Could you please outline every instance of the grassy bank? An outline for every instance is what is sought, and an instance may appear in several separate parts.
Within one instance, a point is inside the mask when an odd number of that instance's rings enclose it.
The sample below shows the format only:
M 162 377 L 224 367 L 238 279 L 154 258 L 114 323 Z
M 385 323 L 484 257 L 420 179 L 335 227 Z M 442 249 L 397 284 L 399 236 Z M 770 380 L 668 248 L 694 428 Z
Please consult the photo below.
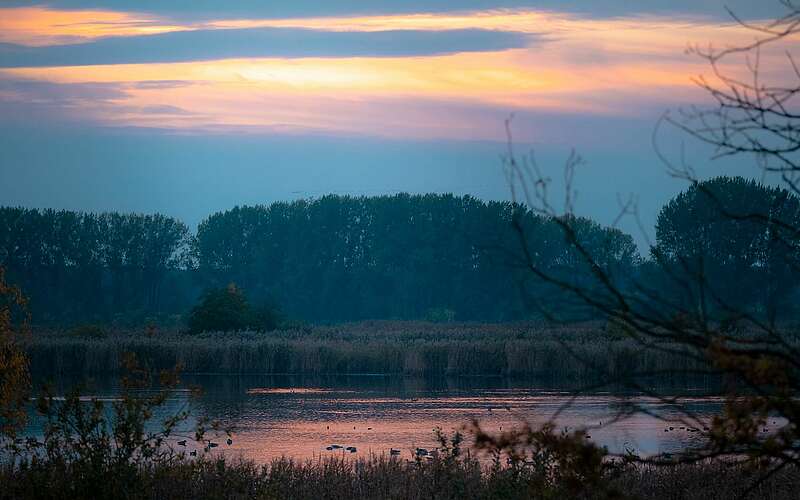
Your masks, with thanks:
M 30 357 L 32 371 L 43 375 L 116 373 L 122 353 L 133 352 L 156 368 L 168 368 L 180 363 L 188 373 L 336 374 L 390 373 L 423 376 L 454 375 L 550 376 L 566 379 L 584 379 L 596 375 L 598 366 L 615 375 L 636 372 L 671 370 L 678 371 L 697 368 L 682 357 L 653 350 L 644 350 L 632 340 L 621 340 L 597 324 L 583 324 L 566 327 L 547 327 L 531 324 L 446 324 L 380 321 L 259 333 L 250 332 L 189 335 L 178 332 L 111 331 L 99 336 L 82 336 L 69 331 L 36 331 L 23 343 Z
M 0 470 L 0 498 L 116 498 L 159 499 L 164 498 L 225 499 L 425 499 L 622 498 L 724 500 L 738 497 L 750 487 L 757 476 L 740 466 L 713 464 L 654 467 L 628 466 L 604 482 L 604 492 L 596 488 L 580 491 L 568 488 L 532 467 L 484 467 L 470 460 L 418 462 L 374 457 L 364 460 L 330 459 L 301 463 L 282 458 L 262 467 L 249 462 L 201 459 L 163 465 L 139 467 L 129 474 L 98 477 L 52 463 L 20 469 L 7 466 Z M 789 467 L 755 487 L 747 498 L 770 500 L 794 499 L 800 488 L 800 473 Z

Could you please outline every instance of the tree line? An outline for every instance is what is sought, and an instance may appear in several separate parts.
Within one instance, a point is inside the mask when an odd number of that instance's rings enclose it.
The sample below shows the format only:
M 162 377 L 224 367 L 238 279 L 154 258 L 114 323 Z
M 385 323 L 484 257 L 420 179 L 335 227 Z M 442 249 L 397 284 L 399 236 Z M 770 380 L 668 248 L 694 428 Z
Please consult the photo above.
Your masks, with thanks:
M 38 322 L 52 322 L 118 319 L 122 317 L 139 319 L 159 311 L 180 310 L 190 298 L 183 274 L 190 266 L 191 233 L 185 224 L 168 216 L 112 213 L 95 214 L 60 210 L 42 210 L 8 207 L 0 209 L 0 265 L 6 269 L 8 280 L 19 285 L 30 299 L 32 311 Z
M 512 220 L 524 225 L 525 248 L 537 265 L 575 285 L 588 286 L 593 272 L 579 252 L 590 251 L 594 263 L 623 286 L 627 278 L 647 272 L 655 258 L 672 262 L 675 270 L 700 263 L 723 280 L 746 275 L 749 285 L 739 299 L 763 308 L 773 303 L 764 297 L 785 297 L 796 288 L 797 246 L 789 235 L 762 235 L 745 220 L 735 221 L 713 215 L 725 208 L 702 193 L 713 192 L 732 200 L 748 199 L 748 209 L 773 217 L 798 218 L 798 199 L 786 192 L 741 179 L 718 178 L 684 192 L 666 205 L 659 216 L 656 242 L 648 259 L 641 258 L 631 235 L 575 215 L 566 220 L 582 244 L 579 249 L 567 241 L 556 220 L 533 213 L 523 205 L 440 194 L 357 197 L 328 195 L 318 199 L 238 207 L 209 216 L 193 235 L 184 223 L 163 215 L 105 213 L 101 214 L 0 207 L 0 266 L 6 267 L 9 281 L 20 285 L 30 297 L 35 321 L 58 323 L 97 321 L 140 323 L 186 313 L 205 291 L 235 283 L 254 304 L 277 304 L 288 316 L 318 323 L 378 318 L 501 321 L 528 318 L 555 305 L 569 318 L 581 316 L 580 308 L 570 309 L 564 291 L 535 279 L 525 268 L 526 257 L 510 249 L 521 248 Z M 669 276 L 653 276 L 662 287 L 671 287 Z M 737 287 L 721 287 L 733 294 Z

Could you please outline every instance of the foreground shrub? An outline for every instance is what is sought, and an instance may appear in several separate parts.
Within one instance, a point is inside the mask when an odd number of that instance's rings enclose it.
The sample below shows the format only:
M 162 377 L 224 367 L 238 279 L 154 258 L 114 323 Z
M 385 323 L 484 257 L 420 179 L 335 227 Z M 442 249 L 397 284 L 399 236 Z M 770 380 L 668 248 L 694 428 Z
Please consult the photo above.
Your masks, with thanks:
M 421 461 L 373 456 L 367 459 L 326 458 L 313 461 L 297 462 L 285 457 L 264 465 L 241 460 L 205 457 L 190 460 L 184 459 L 156 465 L 141 465 L 132 469 L 133 475 L 123 489 L 112 475 L 96 487 L 69 465 L 65 468 L 56 468 L 50 463 L 42 462 L 23 468 L 14 468 L 7 464 L 0 468 L 0 499 L 56 498 L 197 499 L 290 499 L 303 500 L 344 499 L 375 500 L 390 499 L 427 500 L 432 499 L 598 499 L 607 498 L 669 500 L 728 500 L 736 498 L 767 500 L 794 500 L 800 485 L 800 476 L 795 468 L 789 468 L 760 483 L 754 483 L 752 475 L 741 465 L 718 463 L 655 467 L 626 466 L 617 475 L 608 478 L 608 486 L 618 492 L 611 496 L 605 491 L 588 489 L 572 494 L 561 488 L 541 488 L 543 473 L 530 466 L 485 467 L 475 460 L 449 460 L 443 458 Z
M 224 433 L 230 435 L 230 430 L 200 417 L 195 418 L 193 427 L 184 426 L 191 412 L 188 406 L 155 421 L 156 410 L 163 406 L 179 383 L 178 370 L 162 371 L 155 380 L 152 372 L 141 365 L 134 355 L 124 355 L 120 395 L 109 404 L 95 397 L 87 399 L 81 396 L 79 387 L 74 388 L 63 398 L 54 396 L 46 387 L 36 401 L 36 412 L 45 420 L 40 436 L 29 436 L 22 440 L 12 433 L 0 433 L 0 498 L 141 498 L 141 482 L 146 471 L 163 470 L 184 463 L 187 457 L 182 451 L 176 452 L 169 443 L 181 437 L 203 443 L 208 430 L 213 435 Z
M 29 318 L 26 299 L 18 288 L 6 283 L 4 267 L 0 267 L 0 444 L 7 438 L 13 439 L 24 424 L 27 416 L 25 407 L 30 380 L 28 358 L 17 342 L 17 337 L 27 331 Z

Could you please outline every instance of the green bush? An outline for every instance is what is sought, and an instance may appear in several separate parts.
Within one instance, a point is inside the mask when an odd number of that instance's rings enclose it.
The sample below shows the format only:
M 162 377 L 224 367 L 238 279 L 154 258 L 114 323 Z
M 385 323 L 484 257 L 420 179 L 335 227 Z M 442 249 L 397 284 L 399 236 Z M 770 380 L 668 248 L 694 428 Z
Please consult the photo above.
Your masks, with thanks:
M 270 303 L 265 303 L 259 307 L 252 307 L 241 289 L 234 284 L 230 284 L 224 289 L 212 289 L 205 293 L 200 302 L 191 312 L 188 319 L 189 333 L 195 333 L 221 331 L 241 331 L 245 330 L 266 331 L 273 330 L 279 327 L 283 319 L 279 309 Z

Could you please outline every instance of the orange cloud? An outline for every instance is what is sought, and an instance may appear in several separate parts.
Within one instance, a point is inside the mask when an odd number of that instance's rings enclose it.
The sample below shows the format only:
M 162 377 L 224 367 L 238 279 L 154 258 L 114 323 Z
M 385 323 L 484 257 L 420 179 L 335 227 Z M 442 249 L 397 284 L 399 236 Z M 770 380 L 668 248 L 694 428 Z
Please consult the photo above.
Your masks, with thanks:
M 438 31 L 464 29 L 480 29 L 532 33 L 567 25 L 572 17 L 563 14 L 541 11 L 503 9 L 484 11 L 470 11 L 458 13 L 423 13 L 396 15 L 300 18 L 280 19 L 254 19 L 220 20 L 205 23 L 205 27 L 222 29 L 267 27 L 282 28 L 299 28 L 329 31 L 371 32 L 397 30 Z
M 690 85 L 686 74 L 641 64 L 605 64 L 600 69 L 590 66 L 584 69 L 559 62 L 556 54 L 542 55 L 534 62 L 528 49 L 517 49 L 500 52 L 464 53 L 441 56 L 392 58 L 289 58 L 237 59 L 175 63 L 99 65 L 95 66 L 3 69 L 0 73 L 18 79 L 33 79 L 67 83 L 93 82 L 110 83 L 173 80 L 188 81 L 219 86 L 231 85 L 241 88 L 308 95 L 313 93 L 358 96 L 407 96 L 470 99 L 492 102 L 514 102 L 513 96 L 529 93 L 554 94 L 589 92 L 607 87 L 626 88 L 653 85 Z
M 154 17 L 131 13 L 102 10 L 57 10 L 41 7 L 23 7 L 19 8 L 0 8 L 0 42 L 37 46 L 85 42 L 96 38 L 114 36 L 135 36 L 185 30 L 193 28 L 164 22 Z
M 49 36 L 88 39 L 99 36 L 141 34 L 143 29 L 158 32 L 182 29 L 228 29 L 248 27 L 290 27 L 334 31 L 375 31 L 396 29 L 439 30 L 470 28 L 547 33 L 543 42 L 525 49 L 412 57 L 282 58 L 234 59 L 178 63 L 105 65 L 74 67 L 20 68 L 0 70 L 0 78 L 71 84 L 116 84 L 125 90 L 124 97 L 104 101 L 102 107 L 85 111 L 95 120 L 120 125 L 171 127 L 177 130 L 259 128 L 274 130 L 319 130 L 353 133 L 381 133 L 429 137 L 496 138 L 496 133 L 470 123 L 465 108 L 496 109 L 500 115 L 516 110 L 613 115 L 639 115 L 646 106 L 666 107 L 692 101 L 698 94 L 689 77 L 707 72 L 706 63 L 683 52 L 690 41 L 715 42 L 717 46 L 750 42 L 754 35 L 739 26 L 687 19 L 673 20 L 654 18 L 595 20 L 549 12 L 507 11 L 300 19 L 214 21 L 198 25 L 178 25 L 131 14 L 82 11 L 66 12 L 41 9 L 14 9 L 21 14 L 11 23 L 16 31 L 5 32 L 9 17 L 0 14 L 0 36 L 39 44 Z M 763 53 L 762 61 L 767 69 L 782 67 L 776 58 L 784 55 Z M 180 86 L 140 85 L 165 80 L 186 82 Z
M 336 32 L 370 32 L 398 30 L 442 31 L 464 29 L 477 29 L 550 35 L 559 39 L 565 36 L 572 38 L 598 38 L 619 42 L 618 48 L 634 48 L 643 40 L 650 51 L 657 47 L 661 50 L 671 50 L 689 40 L 701 40 L 705 42 L 712 38 L 729 42 L 752 34 L 735 24 L 711 24 L 701 19 L 689 19 L 679 20 L 654 17 L 642 17 L 622 19 L 592 19 L 559 12 L 522 9 L 503 9 L 449 13 L 418 13 L 393 15 L 256 19 L 213 20 L 200 23 L 184 23 L 162 19 L 150 15 L 108 10 L 60 10 L 43 7 L 0 8 L 0 41 L 30 45 L 47 45 L 85 41 L 107 36 L 136 36 L 177 31 L 208 29 L 275 28 L 297 28 Z
M 533 65 L 528 49 L 489 53 L 469 53 L 430 57 L 396 58 L 356 58 L 244 59 L 179 63 L 7 69 L 0 72 L 6 78 L 73 84 L 87 83 L 120 84 L 126 89 L 127 97 L 119 102 L 121 112 L 108 114 L 108 119 L 119 124 L 168 127 L 179 129 L 235 126 L 369 133 L 379 131 L 425 136 L 487 138 L 465 123 L 462 114 L 449 114 L 447 110 L 472 106 L 500 110 L 501 114 L 523 109 L 553 112 L 609 114 L 635 114 L 635 110 L 618 106 L 621 97 L 654 95 L 666 87 L 674 88 L 671 94 L 676 98 L 692 88 L 686 74 L 655 69 L 642 65 L 607 65 L 602 68 L 577 68 L 559 64 L 552 54 Z M 185 110 L 188 114 L 180 116 L 155 116 L 151 113 L 139 114 L 134 110 L 169 105 Z M 141 82 L 185 81 L 187 85 L 147 86 Z M 426 111 L 423 102 L 440 103 Z

